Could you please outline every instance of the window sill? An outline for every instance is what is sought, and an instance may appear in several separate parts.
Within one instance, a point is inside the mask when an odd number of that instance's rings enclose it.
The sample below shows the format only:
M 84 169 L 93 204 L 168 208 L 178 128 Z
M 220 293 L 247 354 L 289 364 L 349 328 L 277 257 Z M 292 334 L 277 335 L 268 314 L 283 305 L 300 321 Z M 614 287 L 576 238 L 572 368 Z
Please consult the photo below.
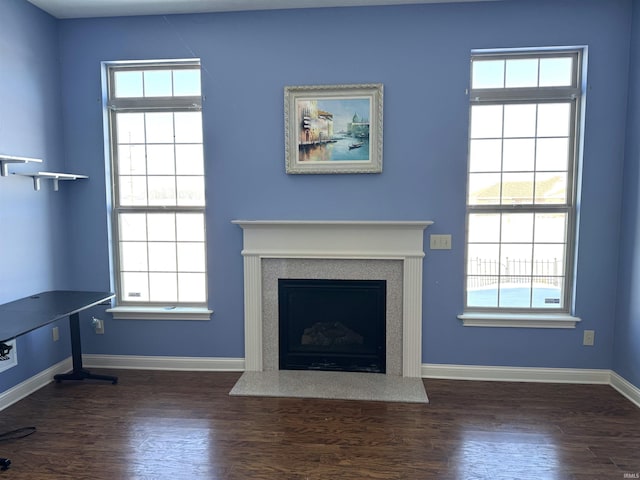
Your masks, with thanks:
M 114 319 L 145 320 L 210 320 L 213 311 L 205 308 L 197 307 L 160 307 L 138 306 L 119 306 L 105 310 L 112 314 Z
M 462 320 L 464 326 L 483 327 L 531 328 L 561 328 L 568 329 L 575 328 L 577 323 L 581 321 L 581 318 L 566 314 L 552 314 L 542 313 L 520 314 L 493 312 L 495 313 L 466 313 L 458 315 L 457 318 Z

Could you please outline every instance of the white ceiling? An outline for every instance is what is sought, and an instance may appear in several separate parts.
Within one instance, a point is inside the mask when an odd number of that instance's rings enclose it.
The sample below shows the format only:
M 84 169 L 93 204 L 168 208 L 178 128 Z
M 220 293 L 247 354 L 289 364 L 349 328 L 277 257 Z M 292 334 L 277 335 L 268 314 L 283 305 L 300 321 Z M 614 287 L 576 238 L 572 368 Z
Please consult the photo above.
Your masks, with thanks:
M 497 1 L 495 0 L 27 0 L 58 19 L 117 16 L 178 14 L 254 10 L 356 6 L 413 4 L 424 3 L 451 3 L 469 1 Z

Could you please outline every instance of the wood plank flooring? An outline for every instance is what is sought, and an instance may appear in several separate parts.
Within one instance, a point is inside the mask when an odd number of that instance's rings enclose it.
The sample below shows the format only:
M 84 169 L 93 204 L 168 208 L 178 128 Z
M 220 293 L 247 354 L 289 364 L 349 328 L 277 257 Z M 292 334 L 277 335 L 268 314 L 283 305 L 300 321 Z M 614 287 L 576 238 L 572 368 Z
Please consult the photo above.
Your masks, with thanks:
M 38 431 L 27 438 L 0 442 L 0 455 L 13 461 L 9 470 L 0 472 L 0 478 L 46 480 L 75 479 L 190 479 L 348 480 L 353 479 L 535 479 L 609 479 L 640 478 L 640 409 L 608 386 L 423 380 L 430 400 L 429 405 L 356 401 L 242 397 L 228 396 L 240 373 L 95 370 L 99 373 L 119 375 L 119 383 L 77 382 L 52 383 L 0 413 L 0 433 L 33 425 Z

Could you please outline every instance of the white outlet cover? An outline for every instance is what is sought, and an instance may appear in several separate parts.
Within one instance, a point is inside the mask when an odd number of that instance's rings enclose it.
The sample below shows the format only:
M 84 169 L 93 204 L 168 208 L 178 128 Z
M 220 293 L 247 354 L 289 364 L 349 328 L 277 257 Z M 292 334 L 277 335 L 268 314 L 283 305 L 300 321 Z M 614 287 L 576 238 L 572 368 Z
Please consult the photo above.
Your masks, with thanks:
M 4 344 L 14 347 L 9 351 L 8 359 L 4 360 L 0 360 L 0 372 L 7 370 L 15 366 L 17 366 L 18 362 L 17 357 L 17 344 L 15 338 L 14 340 L 3 342 Z

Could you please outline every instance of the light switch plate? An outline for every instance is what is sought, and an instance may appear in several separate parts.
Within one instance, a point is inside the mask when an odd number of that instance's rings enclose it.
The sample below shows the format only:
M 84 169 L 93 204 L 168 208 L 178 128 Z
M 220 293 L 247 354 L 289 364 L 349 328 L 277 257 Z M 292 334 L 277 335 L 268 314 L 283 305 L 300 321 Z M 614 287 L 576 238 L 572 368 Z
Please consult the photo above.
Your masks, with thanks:
M 451 247 L 452 238 L 451 234 L 430 234 L 430 250 L 449 250 L 453 247 Z

